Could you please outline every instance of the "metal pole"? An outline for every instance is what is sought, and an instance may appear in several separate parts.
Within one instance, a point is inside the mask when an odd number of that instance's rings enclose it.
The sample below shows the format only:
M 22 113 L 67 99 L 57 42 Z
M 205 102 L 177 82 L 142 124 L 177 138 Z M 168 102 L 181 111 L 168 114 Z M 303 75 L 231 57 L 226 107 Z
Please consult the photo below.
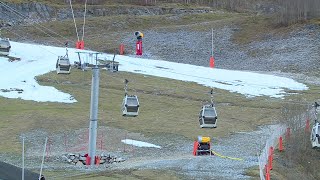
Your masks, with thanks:
M 211 55 L 213 58 L 213 27 L 212 30 L 212 42 Z
M 91 97 L 90 116 L 89 136 L 89 157 L 91 158 L 90 162 L 91 166 L 93 166 L 95 161 L 96 149 L 97 128 L 98 114 L 98 107 L 99 87 L 99 69 L 96 65 L 92 70 L 93 70 L 92 78 Z
M 42 161 L 40 170 L 39 179 L 40 180 L 41 178 L 42 172 L 44 161 L 45 154 L 46 150 L 47 141 L 47 137 L 46 136 L 45 143 L 43 153 Z
M 25 149 L 24 151 L 24 145 L 25 137 L 22 137 L 22 180 L 24 180 L 24 153 Z

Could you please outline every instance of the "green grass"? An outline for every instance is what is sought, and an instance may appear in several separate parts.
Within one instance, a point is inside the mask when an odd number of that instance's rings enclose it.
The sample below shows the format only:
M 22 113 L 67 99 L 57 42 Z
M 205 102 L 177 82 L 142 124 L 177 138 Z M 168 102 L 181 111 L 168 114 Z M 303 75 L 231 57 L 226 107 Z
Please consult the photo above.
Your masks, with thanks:
M 116 171 L 109 172 L 111 171 L 99 172 L 98 172 L 94 174 L 86 172 L 80 173 L 82 172 L 76 171 L 57 170 L 53 171 L 45 171 L 44 174 L 47 177 L 49 177 L 57 179 L 65 179 L 69 180 L 76 179 L 82 180 L 83 179 L 88 179 L 103 180 L 107 178 L 109 180 L 119 179 L 136 180 L 163 179 L 168 179 L 175 180 L 182 179 L 182 177 L 178 175 L 174 172 L 169 170 L 143 170 L 132 169 L 128 170 Z
M 223 137 L 238 131 L 252 131 L 259 125 L 272 123 L 279 115 L 279 110 L 283 105 L 279 99 L 271 100 L 265 97 L 251 98 L 248 99 L 241 95 L 233 94 L 223 90 L 215 89 L 215 100 L 217 104 L 217 110 L 219 114 L 218 128 L 214 129 L 200 129 L 198 122 L 198 115 L 200 108 L 204 103 L 209 102 L 209 94 L 205 94 L 211 89 L 196 84 L 143 75 L 120 72 L 116 73 L 108 73 L 102 70 L 100 84 L 99 115 L 99 126 L 110 126 L 144 134 L 145 136 L 152 137 L 161 134 L 169 134 L 182 136 L 192 140 L 198 135 L 205 135 L 213 137 Z M 58 75 L 53 72 L 37 77 L 40 84 L 53 86 L 63 91 L 73 95 L 79 101 L 73 104 L 53 103 L 37 103 L 33 101 L 25 101 L 17 99 L 12 99 L 0 98 L 0 152 L 19 152 L 21 147 L 19 136 L 23 133 L 38 129 L 42 129 L 50 133 L 57 133 L 74 129 L 86 128 L 88 124 L 90 101 L 90 94 L 91 72 L 84 72 L 73 69 L 70 76 Z M 135 118 L 127 118 L 121 116 L 121 105 L 124 94 L 123 85 L 123 81 L 125 78 L 130 80 L 129 87 L 129 93 L 138 95 L 141 106 L 141 110 L 139 116 Z M 291 95 L 289 99 L 312 101 L 318 96 L 319 87 L 311 86 L 310 90 L 300 93 L 303 95 Z
M 286 154 L 285 150 L 284 152 L 280 152 L 276 151 L 274 156 L 273 165 L 273 170 L 271 170 L 271 174 L 270 175 L 272 179 L 282 180 L 293 179 L 318 179 L 320 178 L 320 174 L 317 167 L 319 160 L 314 158 L 320 153 L 314 152 L 311 154 L 306 155 L 302 151 L 300 155 L 298 156 L 303 156 L 304 162 L 299 162 L 295 160 L 290 159 Z M 315 151 L 317 150 L 313 150 L 311 151 Z
M 269 40 L 270 36 L 275 37 L 279 37 L 284 38 L 289 35 L 289 33 L 297 29 L 303 25 L 304 24 L 294 24 L 286 27 L 280 26 L 279 26 L 277 21 L 276 23 L 276 15 L 262 16 L 264 15 L 245 15 L 247 16 L 243 16 L 232 23 L 238 26 L 239 30 L 234 33 L 233 36 L 232 40 L 236 43 L 241 44 L 239 45 L 247 44 L 252 42 L 264 40 Z M 308 22 L 311 23 L 315 23 L 316 25 L 316 20 L 315 20 Z
M 260 178 L 259 166 L 254 166 L 252 167 L 247 169 L 245 173 L 245 175 L 252 177 L 249 179 L 251 180 L 259 180 Z
M 105 121 L 101 121 L 102 125 L 110 125 L 115 127 L 127 129 L 131 131 L 140 132 L 144 134 L 151 135 L 162 133 L 170 133 L 174 132 L 189 138 L 193 138 L 195 134 L 208 133 L 213 132 L 210 130 L 200 130 L 196 122 L 199 110 L 203 102 L 208 101 L 209 95 L 204 93 L 209 91 L 209 89 L 198 85 L 194 83 L 187 83 L 170 80 L 166 80 L 162 78 L 148 77 L 141 75 L 133 75 L 126 73 L 109 74 L 102 72 L 101 77 L 100 108 L 105 112 L 98 116 Z M 226 103 L 230 102 L 229 97 L 238 102 L 231 101 L 235 105 L 220 108 L 221 119 L 228 118 L 235 120 L 241 120 L 246 119 L 245 112 L 249 113 L 257 110 L 260 111 L 258 104 L 252 103 L 251 101 L 237 95 L 221 96 L 220 95 L 228 92 L 217 90 L 217 96 L 216 100 L 218 103 L 222 102 Z M 126 78 L 131 80 L 130 87 L 135 90 L 131 93 L 137 94 L 141 103 L 141 109 L 140 114 L 135 121 L 129 121 L 129 125 L 126 118 L 119 116 L 123 94 L 123 80 Z M 64 80 L 76 83 L 85 78 L 86 82 L 68 87 L 62 86 L 58 83 L 57 87 L 73 94 L 77 100 L 89 105 L 90 96 L 90 87 L 88 86 L 91 80 L 91 76 L 90 72 L 79 72 L 72 73 L 76 75 L 68 76 L 74 79 Z M 50 74 L 51 81 L 64 82 L 60 75 Z M 240 105 L 240 103 L 244 106 L 240 109 L 244 113 L 236 114 L 232 113 L 236 107 Z M 214 130 L 217 134 L 223 136 L 227 134 L 223 129 L 223 123 L 221 129 Z M 38 78 L 45 85 L 52 84 L 45 82 L 47 77 L 43 76 Z M 263 120 L 266 116 L 256 115 L 257 119 Z M 89 108 L 81 106 L 85 109 L 83 112 Z M 159 125 L 161 125 L 162 129 L 158 129 Z M 160 92 L 162 95 L 155 95 Z M 251 105 L 244 105 L 249 102 Z M 57 79 L 51 77 L 55 75 Z M 203 95 L 198 93 L 203 91 Z M 193 91 L 197 93 L 192 94 Z M 83 116 L 89 112 L 87 111 Z M 83 89 L 87 86 L 86 90 Z M 184 126 L 178 126 L 184 124 Z M 83 95 L 85 92 L 86 96 Z
M 239 31 L 235 32 L 233 36 L 233 41 L 239 44 L 245 44 L 253 42 L 262 40 L 264 38 L 263 36 L 271 32 L 274 28 L 272 24 L 272 18 L 263 16 L 258 16 L 252 15 L 254 16 L 249 16 L 245 18 L 241 19 L 240 18 L 238 22 L 234 22 L 239 26 Z

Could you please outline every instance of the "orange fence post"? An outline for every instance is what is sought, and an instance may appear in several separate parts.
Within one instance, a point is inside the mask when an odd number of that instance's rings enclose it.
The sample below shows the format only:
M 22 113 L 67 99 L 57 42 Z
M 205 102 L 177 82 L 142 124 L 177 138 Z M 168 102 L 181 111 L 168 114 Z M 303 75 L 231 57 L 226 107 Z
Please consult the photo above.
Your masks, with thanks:
M 268 173 L 266 173 L 266 180 L 270 180 L 270 172 Z
M 281 135 L 279 138 L 279 151 L 282 152 L 283 150 L 283 140 Z
M 84 41 L 77 41 L 76 44 L 76 49 L 82 49 L 83 51 L 84 47 Z
M 214 68 L 215 63 L 214 62 L 214 57 L 212 55 L 210 58 L 210 68 Z
M 76 44 L 76 49 L 80 49 L 80 41 L 77 41 Z
M 82 42 L 81 40 L 80 49 L 82 49 L 83 50 L 85 45 L 83 40 Z
M 90 165 L 91 159 L 92 158 L 87 155 L 86 158 L 86 165 Z
M 269 149 L 269 156 L 273 154 L 273 148 L 272 145 Z
M 266 180 L 270 180 L 270 170 L 268 165 L 266 163 L 265 168 L 265 178 Z
M 199 146 L 198 141 L 194 141 L 193 154 L 195 156 L 197 156 L 198 144 Z
M 268 166 L 270 170 L 272 170 L 272 166 L 273 156 L 273 147 L 271 146 L 269 150 L 268 163 L 270 164 Z
M 120 44 L 119 50 L 119 54 L 122 55 L 124 54 L 124 44 Z
M 100 164 L 100 157 L 99 156 L 95 156 L 95 164 L 98 165 Z
M 272 167 L 273 156 L 271 155 L 269 155 L 268 158 L 268 163 L 269 165 L 268 166 L 270 170 L 274 169 Z
M 269 171 L 269 168 L 267 163 L 265 166 L 265 174 L 269 173 L 270 169 Z

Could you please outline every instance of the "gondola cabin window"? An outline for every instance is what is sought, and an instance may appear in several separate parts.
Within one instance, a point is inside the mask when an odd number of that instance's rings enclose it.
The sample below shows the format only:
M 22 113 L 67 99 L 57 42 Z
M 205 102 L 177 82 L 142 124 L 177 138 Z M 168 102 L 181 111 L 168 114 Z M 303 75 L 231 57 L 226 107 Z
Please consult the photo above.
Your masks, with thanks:
M 206 108 L 204 112 L 204 116 L 207 117 L 216 117 L 216 113 L 215 109 L 211 108 Z

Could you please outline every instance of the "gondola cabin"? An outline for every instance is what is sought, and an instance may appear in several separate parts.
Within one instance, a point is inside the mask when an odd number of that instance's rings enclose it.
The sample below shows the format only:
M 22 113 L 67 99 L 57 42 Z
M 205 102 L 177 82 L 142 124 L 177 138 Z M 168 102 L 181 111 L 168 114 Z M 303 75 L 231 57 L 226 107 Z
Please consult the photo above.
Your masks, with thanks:
M 199 119 L 200 127 L 203 128 L 216 128 L 217 126 L 217 113 L 215 107 L 211 105 L 204 105 L 201 110 L 199 115 Z
M 312 148 L 320 148 L 320 136 L 319 138 L 320 132 L 320 125 L 317 121 L 314 126 L 312 128 L 311 135 L 310 140 L 311 138 Z
M 57 74 L 70 74 L 71 66 L 69 58 L 66 56 L 59 56 L 56 63 L 56 70 Z
M 139 101 L 137 96 L 135 95 L 125 95 L 124 100 L 123 98 L 122 109 L 122 115 L 125 116 L 134 116 L 132 117 L 138 116 L 139 110 Z
M 9 54 L 11 47 L 9 40 L 10 39 L 4 39 L 0 38 L 0 55 L 4 55 L 5 56 L 9 55 Z

